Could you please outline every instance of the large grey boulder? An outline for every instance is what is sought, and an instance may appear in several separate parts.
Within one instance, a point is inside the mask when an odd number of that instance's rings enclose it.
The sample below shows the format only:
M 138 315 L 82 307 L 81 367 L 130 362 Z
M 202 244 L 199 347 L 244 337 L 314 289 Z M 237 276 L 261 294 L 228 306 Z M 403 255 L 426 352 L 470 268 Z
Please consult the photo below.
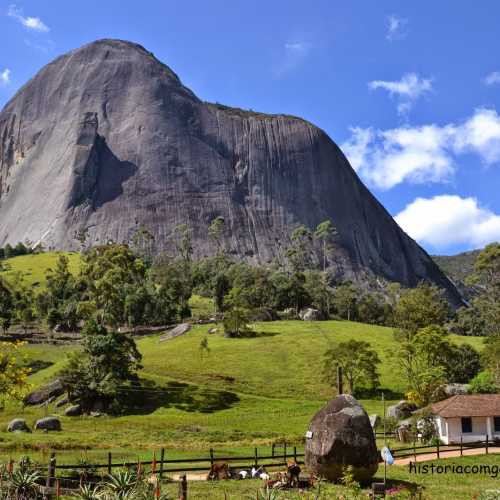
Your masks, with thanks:
M 451 397 L 457 395 L 467 395 L 469 392 L 469 385 L 467 384 L 453 383 L 448 383 L 450 384 L 445 384 L 443 387 L 443 391 L 446 396 L 447 397 Z
M 323 320 L 324 318 L 323 314 L 318 310 L 313 308 L 308 308 L 301 311 L 300 310 L 299 316 L 301 320 L 306 321 L 316 321 Z
M 31 432 L 31 431 L 27 424 L 25 420 L 20 418 L 16 418 L 9 422 L 7 429 L 8 432 Z
M 52 400 L 64 393 L 64 388 L 60 380 L 56 379 L 50 383 L 37 389 L 33 391 L 25 397 L 24 402 L 27 405 L 37 405 L 45 403 L 49 400 L 54 401 Z
M 191 329 L 191 325 L 188 323 L 183 323 L 178 325 L 164 334 L 160 336 L 159 342 L 160 341 L 161 342 L 172 339 L 185 334 L 186 333 Z
M 366 481 L 374 475 L 378 468 L 379 454 L 377 450 L 375 438 L 368 415 L 355 398 L 349 395 L 342 394 L 331 401 L 313 417 L 306 435 L 305 463 L 310 472 L 317 474 L 331 481 L 337 481 L 341 478 L 345 467 L 351 464 L 355 479 L 359 481 Z
M 47 417 L 37 420 L 35 424 L 35 430 L 58 431 L 62 430 L 60 419 L 58 417 L 50 416 L 52 417 Z
M 409 418 L 416 409 L 417 411 L 417 406 L 414 404 L 404 400 L 402 400 L 395 405 L 391 406 L 387 408 L 387 417 L 395 418 L 399 420 Z
M 177 75 L 146 49 L 134 43 L 110 39 L 96 41 L 61 56 L 44 67 L 11 98 L 0 114 L 0 247 L 28 239 L 48 247 L 74 249 L 80 246 L 75 233 L 85 231 L 88 246 L 110 241 L 131 241 L 140 224 L 152 232 L 155 253 L 174 251 L 173 230 L 180 222 L 190 225 L 195 259 L 215 253 L 220 242 L 232 256 L 263 263 L 282 258 L 294 229 L 301 223 L 312 229 L 327 218 L 335 221 L 336 231 L 333 261 L 339 275 L 355 280 L 365 272 L 410 286 L 426 280 L 446 289 L 451 299 L 461 305 L 459 293 L 425 251 L 400 229 L 394 220 L 362 183 L 337 145 L 319 128 L 305 120 L 287 115 L 271 115 L 205 102 L 184 86 Z M 226 222 L 219 244 L 206 235 L 211 221 L 220 215 Z
M 78 404 L 67 407 L 64 411 L 64 415 L 67 416 L 78 416 L 82 414 L 82 409 L 80 405 Z

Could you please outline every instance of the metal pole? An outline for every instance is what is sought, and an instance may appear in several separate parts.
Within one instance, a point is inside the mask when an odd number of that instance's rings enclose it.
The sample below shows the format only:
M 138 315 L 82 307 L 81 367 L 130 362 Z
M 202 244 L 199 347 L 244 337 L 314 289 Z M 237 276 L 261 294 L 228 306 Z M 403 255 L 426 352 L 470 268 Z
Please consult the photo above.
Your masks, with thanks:
M 386 428 L 386 409 L 384 393 L 382 392 L 383 413 L 384 431 L 384 447 L 387 447 Z M 387 477 L 387 463 L 385 459 L 384 460 L 384 490 L 385 492 Z

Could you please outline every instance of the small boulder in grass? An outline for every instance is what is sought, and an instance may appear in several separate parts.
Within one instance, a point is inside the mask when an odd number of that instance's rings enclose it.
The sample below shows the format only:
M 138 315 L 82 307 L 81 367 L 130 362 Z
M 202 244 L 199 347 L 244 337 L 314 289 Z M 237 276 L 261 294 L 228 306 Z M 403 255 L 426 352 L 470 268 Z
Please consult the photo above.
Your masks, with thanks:
M 80 405 L 78 404 L 67 407 L 64 411 L 64 415 L 67 416 L 73 417 L 74 416 L 78 416 L 82 414 L 82 409 Z
M 60 419 L 57 417 L 51 416 L 53 417 L 47 417 L 37 420 L 35 424 L 35 430 L 54 431 L 61 431 L 62 429 Z
M 7 429 L 8 432 L 26 432 L 30 433 L 31 431 L 27 424 L 25 420 L 20 418 L 15 418 L 17 419 L 14 419 L 8 424 Z

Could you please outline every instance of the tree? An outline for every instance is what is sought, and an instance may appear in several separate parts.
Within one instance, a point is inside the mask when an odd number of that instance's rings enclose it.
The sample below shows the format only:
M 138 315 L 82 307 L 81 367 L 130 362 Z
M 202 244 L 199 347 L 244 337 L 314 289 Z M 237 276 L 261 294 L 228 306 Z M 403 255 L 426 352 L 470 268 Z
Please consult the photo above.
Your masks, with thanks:
M 113 326 L 127 322 L 125 307 L 126 294 L 131 287 L 140 286 L 145 281 L 146 269 L 144 262 L 135 256 L 127 245 L 110 244 L 105 246 L 95 247 L 84 256 L 84 265 L 82 271 L 82 278 L 84 279 L 89 297 L 95 304 L 101 320 Z
M 500 387 L 500 335 L 494 335 L 485 338 L 485 347 L 482 353 L 482 359 L 484 368 L 488 370 L 491 374 L 496 385 Z
M 83 341 L 83 351 L 71 357 L 65 368 L 61 371 L 60 376 L 62 382 L 66 387 L 72 399 L 79 402 L 84 409 L 88 410 L 98 405 L 108 408 L 114 402 L 121 387 L 127 382 L 138 380 L 136 373 L 140 367 L 141 356 L 133 339 L 125 334 L 115 331 L 109 331 L 104 327 L 93 320 L 89 320 L 82 331 Z
M 224 331 L 227 336 L 232 337 L 240 337 L 252 332 L 248 325 L 249 319 L 248 313 L 246 309 L 239 307 L 234 307 L 226 312 L 224 316 L 223 323 Z
M 13 314 L 14 302 L 13 296 L 12 292 L 6 282 L 0 278 L 0 325 L 4 333 L 6 333 L 10 326 Z
M 343 283 L 335 289 L 333 297 L 333 304 L 339 315 L 342 319 L 346 319 L 350 321 L 353 315 L 355 307 L 359 294 L 355 287 L 350 283 Z
M 291 235 L 291 245 L 287 250 L 286 255 L 294 272 L 299 273 L 311 268 L 312 267 L 311 256 L 311 252 L 312 234 L 309 228 L 303 225 L 301 225 L 294 230 Z
M 31 370 L 24 365 L 20 350 L 22 343 L 0 342 L 0 409 L 4 408 L 6 401 L 10 400 L 21 401 L 29 385 L 27 380 Z
M 448 381 L 455 383 L 468 383 L 472 379 L 477 376 L 481 368 L 481 356 L 473 347 L 467 344 L 464 344 L 459 346 L 454 345 L 450 345 L 448 357 L 446 361 L 446 369 Z
M 332 237 L 337 234 L 336 229 L 331 220 L 325 220 L 318 225 L 314 233 L 314 237 L 321 242 L 322 250 L 323 272 L 326 272 L 327 263 L 328 245 Z
M 140 225 L 133 236 L 132 243 L 138 255 L 140 255 L 144 261 L 150 263 L 152 259 L 154 242 L 154 235 L 150 232 L 146 226 Z
M 225 222 L 224 217 L 219 216 L 213 219 L 208 229 L 208 234 L 210 239 L 214 241 L 217 247 L 219 253 L 223 252 L 222 238 L 224 230 Z
M 420 329 L 430 325 L 443 325 L 449 313 L 449 308 L 447 303 L 443 297 L 441 291 L 436 287 L 423 283 L 412 289 L 406 289 L 401 292 L 400 297 L 394 309 L 394 323 L 400 334 L 411 337 Z
M 172 238 L 178 254 L 183 261 L 187 262 L 191 262 L 191 256 L 193 251 L 192 244 L 192 231 L 190 227 L 186 224 L 180 224 L 175 227 L 173 232 L 173 236 Z
M 338 367 L 342 367 L 343 374 L 347 380 L 350 394 L 354 394 L 357 389 L 364 387 L 371 389 L 376 389 L 379 385 L 379 376 L 377 370 L 377 366 L 380 362 L 378 355 L 368 342 L 352 340 L 334 345 L 325 352 L 324 359 L 324 367 L 323 372 L 326 381 L 333 385 L 333 381 L 336 380 L 337 372 Z
M 419 330 L 413 335 L 396 337 L 397 343 L 395 352 L 390 353 L 395 357 L 405 381 L 407 390 L 407 399 L 420 406 L 424 406 L 428 404 L 441 386 L 447 381 L 447 371 L 451 348 L 448 338 L 448 332 L 442 327 L 438 325 L 431 325 Z
M 469 388 L 471 393 L 476 394 L 497 394 L 500 390 L 500 386 L 497 385 L 492 374 L 488 371 L 482 371 L 473 378 L 470 382 Z

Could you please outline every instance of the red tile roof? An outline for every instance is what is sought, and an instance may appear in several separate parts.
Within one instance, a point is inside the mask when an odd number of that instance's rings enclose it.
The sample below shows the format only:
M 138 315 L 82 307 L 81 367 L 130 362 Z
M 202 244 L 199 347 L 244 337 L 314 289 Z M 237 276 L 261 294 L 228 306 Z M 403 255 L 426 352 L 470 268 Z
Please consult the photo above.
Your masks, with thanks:
M 479 395 L 456 395 L 440 402 L 436 403 L 431 406 L 431 411 L 435 414 L 445 418 L 462 417 L 479 417 L 500 416 L 500 394 L 483 394 Z

